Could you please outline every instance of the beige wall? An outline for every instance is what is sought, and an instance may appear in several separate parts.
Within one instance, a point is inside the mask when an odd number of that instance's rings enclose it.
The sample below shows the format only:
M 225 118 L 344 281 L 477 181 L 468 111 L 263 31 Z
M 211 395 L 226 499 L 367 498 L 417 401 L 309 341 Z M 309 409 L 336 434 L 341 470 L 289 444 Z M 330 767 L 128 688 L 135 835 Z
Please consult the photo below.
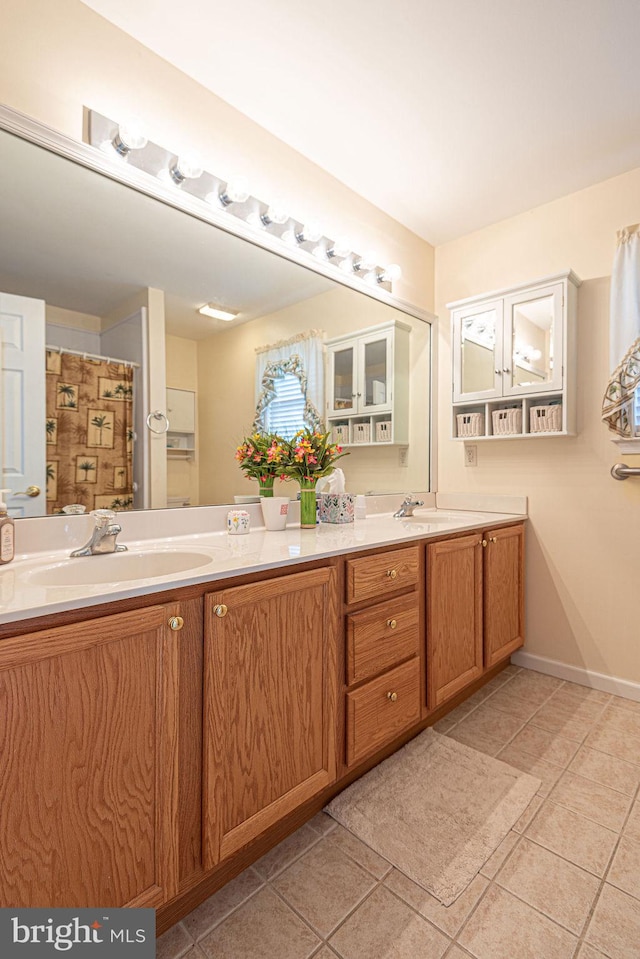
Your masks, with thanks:
M 428 472 L 429 423 L 425 413 L 429 400 L 429 325 L 369 298 L 339 287 L 198 343 L 200 428 L 202 440 L 201 471 L 202 502 L 230 502 L 235 493 L 257 493 L 257 485 L 243 478 L 234 459 L 235 449 L 251 426 L 255 410 L 255 379 L 256 349 L 310 329 L 323 330 L 327 339 L 398 319 L 410 326 L 410 371 L 411 383 L 409 416 L 410 436 L 407 467 L 399 467 L 399 452 L 397 446 L 355 449 L 339 463 L 345 473 L 348 491 L 403 491 L 427 488 Z M 287 489 L 287 495 L 296 496 L 298 488 L 293 483 Z
M 405 275 L 393 291 L 400 297 L 430 311 L 433 306 L 433 248 L 285 144 L 76 0 L 24 0 L 3 5 L 1 23 L 0 100 L 74 138 L 82 139 L 82 109 L 85 105 L 115 119 L 135 113 L 143 117 L 150 139 L 168 148 L 199 150 L 206 167 L 223 178 L 235 172 L 249 176 L 254 194 L 265 199 L 277 192 L 286 193 L 296 217 L 318 216 L 337 234 L 350 234 L 358 250 L 377 249 L 383 263 L 400 262 Z
M 640 682 L 640 656 L 637 600 L 640 563 L 640 481 L 615 482 L 609 475 L 610 466 L 623 459 L 630 465 L 640 465 L 640 457 L 619 454 L 600 418 L 600 405 L 608 374 L 608 294 L 616 230 L 640 219 L 640 168 L 439 247 L 436 252 L 436 311 L 441 318 L 439 337 L 439 489 L 453 491 L 520 493 L 529 496 L 530 517 L 527 552 L 527 652 L 631 681 Z M 541 277 L 570 267 L 584 280 L 578 295 L 578 433 L 577 437 L 479 442 L 477 468 L 463 467 L 463 443 L 451 441 L 450 384 L 451 359 L 447 302 Z

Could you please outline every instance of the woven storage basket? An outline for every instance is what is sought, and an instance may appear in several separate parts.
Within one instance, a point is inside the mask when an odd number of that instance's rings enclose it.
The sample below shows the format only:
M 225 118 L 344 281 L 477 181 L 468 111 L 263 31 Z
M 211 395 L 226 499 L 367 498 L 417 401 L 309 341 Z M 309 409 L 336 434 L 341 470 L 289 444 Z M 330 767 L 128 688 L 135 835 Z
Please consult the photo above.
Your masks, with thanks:
M 341 424 L 333 426 L 333 441 L 341 445 L 348 444 L 349 442 L 349 424 Z
M 354 423 L 352 426 L 353 433 L 352 440 L 353 444 L 364 443 L 370 443 L 370 424 L 360 423 Z
M 484 435 L 484 414 L 479 412 L 472 412 L 456 415 L 457 425 L 457 437 L 478 436 Z
M 376 442 L 390 442 L 392 434 L 392 425 L 391 421 L 381 421 L 376 424 Z
M 530 412 L 530 433 L 553 432 L 557 432 L 562 430 L 562 404 L 554 404 L 531 407 Z
M 492 412 L 493 435 L 502 435 L 513 434 L 522 432 L 522 409 L 518 407 L 516 408 L 499 409 Z

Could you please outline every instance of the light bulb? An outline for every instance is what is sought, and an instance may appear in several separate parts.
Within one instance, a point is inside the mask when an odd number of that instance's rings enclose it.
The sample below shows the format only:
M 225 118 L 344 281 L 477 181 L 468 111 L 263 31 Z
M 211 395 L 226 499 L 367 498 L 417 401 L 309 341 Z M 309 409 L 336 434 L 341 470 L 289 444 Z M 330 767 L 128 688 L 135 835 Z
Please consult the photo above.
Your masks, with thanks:
M 269 221 L 278 224 L 284 224 L 289 218 L 288 205 L 282 197 L 274 197 L 272 201 L 269 204 L 266 215 Z
M 220 202 L 225 206 L 235 203 L 243 203 L 249 198 L 250 194 L 249 184 L 247 178 L 243 176 L 235 176 L 230 178 L 225 187 L 221 189 L 219 196 Z
M 196 152 L 181 154 L 174 162 L 169 171 L 172 181 L 178 185 L 182 184 L 185 179 L 196 179 L 202 175 L 203 169 L 201 157 Z
M 320 240 L 323 235 L 323 228 L 319 221 L 315 219 L 307 220 L 300 231 L 296 236 L 296 238 L 299 243 L 306 242 L 316 242 Z
M 369 286 L 377 286 L 380 281 L 380 277 L 383 275 L 373 271 L 364 274 L 363 281 Z
M 377 252 L 372 250 L 367 250 L 359 259 L 353 268 L 359 271 L 369 271 L 375 268 L 379 261 L 379 256 Z
M 337 238 L 327 253 L 330 258 L 334 256 L 340 257 L 342 258 L 350 256 L 352 249 L 352 243 L 349 237 L 342 235 Z
M 327 250 L 324 246 L 319 244 L 311 251 L 314 257 L 321 261 L 326 261 L 328 254 Z
M 347 275 L 352 275 L 354 271 L 354 267 L 353 262 L 350 257 L 349 257 L 342 260 L 339 264 L 339 269 Z
M 148 142 L 147 138 L 142 131 L 140 120 L 135 117 L 131 117 L 119 124 L 118 129 L 111 143 L 113 147 L 119 155 L 125 157 L 132 150 L 142 149 Z
M 296 234 L 294 230 L 287 230 L 282 233 L 281 239 L 288 245 L 291 246 L 297 246 L 297 238 Z
M 532 349 L 530 356 L 533 361 L 541 359 L 542 355 L 542 354 L 541 350 L 537 349 Z
M 252 227 L 257 229 L 264 230 L 266 225 L 262 217 L 258 211 L 254 211 L 246 217 L 246 222 Z
M 383 278 L 380 282 L 393 282 L 400 279 L 402 275 L 402 268 L 397 264 L 390 264 L 384 269 Z

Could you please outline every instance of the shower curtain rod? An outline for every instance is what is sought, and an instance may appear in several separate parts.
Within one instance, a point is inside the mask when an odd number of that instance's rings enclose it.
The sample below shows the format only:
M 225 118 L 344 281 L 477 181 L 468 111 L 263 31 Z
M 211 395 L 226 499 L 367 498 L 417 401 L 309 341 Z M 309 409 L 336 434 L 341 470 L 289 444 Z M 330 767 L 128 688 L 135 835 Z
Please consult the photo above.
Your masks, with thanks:
M 79 356 L 85 359 L 90 359 L 102 361 L 109 363 L 115 363 L 134 368 L 140 368 L 140 364 L 136 362 L 95 354 L 89 352 L 70 349 L 62 347 L 45 345 L 45 349 L 52 352 L 69 354 Z

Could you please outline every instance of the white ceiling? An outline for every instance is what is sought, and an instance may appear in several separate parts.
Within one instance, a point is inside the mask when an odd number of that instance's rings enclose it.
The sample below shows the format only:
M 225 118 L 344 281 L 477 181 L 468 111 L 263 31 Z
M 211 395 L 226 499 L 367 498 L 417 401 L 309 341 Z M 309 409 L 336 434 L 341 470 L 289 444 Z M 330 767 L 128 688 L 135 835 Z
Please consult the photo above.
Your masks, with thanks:
M 376 0 L 323 0 L 314 4 L 290 0 L 239 0 L 227 5 L 206 0 L 85 0 L 86 4 L 299 151 L 425 239 L 438 244 L 640 165 L 640 3 L 636 0 Z

